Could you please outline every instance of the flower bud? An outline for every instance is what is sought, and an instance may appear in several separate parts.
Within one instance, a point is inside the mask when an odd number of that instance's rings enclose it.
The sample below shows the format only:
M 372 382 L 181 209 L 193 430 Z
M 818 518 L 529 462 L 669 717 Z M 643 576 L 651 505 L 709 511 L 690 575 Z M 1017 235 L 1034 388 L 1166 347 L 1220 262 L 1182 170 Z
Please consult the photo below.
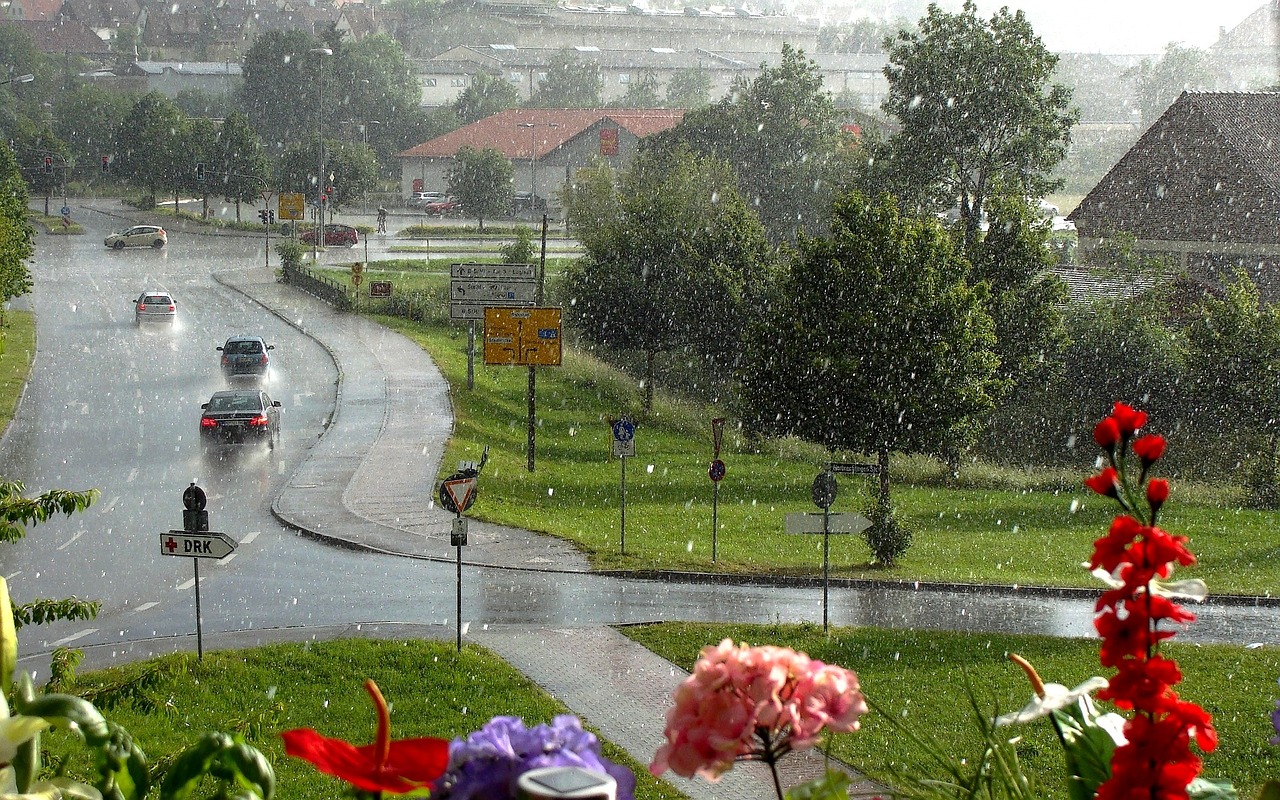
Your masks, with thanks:
M 1115 421 L 1122 437 L 1128 438 L 1147 423 L 1147 414 L 1121 402 L 1116 402 L 1113 407 L 1112 417 Z
M 1166 447 L 1166 440 L 1160 435 L 1147 435 L 1136 440 L 1133 445 L 1133 451 L 1141 460 L 1144 467 L 1148 467 L 1162 456 Z
M 1147 496 L 1148 502 L 1153 509 L 1158 509 L 1167 499 L 1169 495 L 1169 485 L 1167 481 L 1163 479 L 1153 479 L 1148 482 L 1147 489 Z
M 1113 417 L 1105 417 L 1095 426 L 1093 434 L 1095 442 L 1110 454 L 1113 454 L 1120 439 L 1120 428 Z
M 1087 478 L 1084 482 L 1086 486 L 1099 494 L 1107 497 L 1118 498 L 1119 494 L 1118 475 L 1113 467 L 1108 466 L 1097 475 Z

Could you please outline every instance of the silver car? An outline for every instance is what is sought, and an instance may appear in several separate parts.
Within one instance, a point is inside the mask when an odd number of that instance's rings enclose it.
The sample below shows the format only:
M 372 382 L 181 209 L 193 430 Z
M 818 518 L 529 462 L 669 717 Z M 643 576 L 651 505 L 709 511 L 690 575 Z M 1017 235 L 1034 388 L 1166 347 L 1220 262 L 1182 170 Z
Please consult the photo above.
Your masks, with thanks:
M 161 292 L 144 292 L 134 301 L 135 315 L 135 322 L 140 324 L 146 321 L 173 322 L 176 317 L 176 304 L 169 294 Z
M 104 246 L 118 250 L 127 247 L 145 247 L 162 248 L 167 242 L 167 234 L 162 227 L 154 225 L 136 225 L 121 232 L 116 232 L 107 236 L 104 241 Z

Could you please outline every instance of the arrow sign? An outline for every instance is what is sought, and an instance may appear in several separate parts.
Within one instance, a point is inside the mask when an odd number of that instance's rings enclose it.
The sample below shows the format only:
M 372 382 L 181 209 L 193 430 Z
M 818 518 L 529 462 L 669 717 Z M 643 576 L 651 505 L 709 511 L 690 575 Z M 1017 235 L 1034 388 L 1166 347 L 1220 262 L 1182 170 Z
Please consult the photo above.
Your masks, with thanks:
M 833 513 L 828 515 L 828 534 L 854 534 L 862 532 L 871 526 L 871 521 L 864 516 L 854 513 Z M 790 534 L 823 533 L 823 513 L 791 513 L 785 515 L 785 533 Z
M 223 559 L 235 550 L 237 543 L 226 534 L 219 532 L 205 532 L 195 533 L 184 531 L 170 531 L 161 535 L 161 551 L 163 555 L 197 558 Z

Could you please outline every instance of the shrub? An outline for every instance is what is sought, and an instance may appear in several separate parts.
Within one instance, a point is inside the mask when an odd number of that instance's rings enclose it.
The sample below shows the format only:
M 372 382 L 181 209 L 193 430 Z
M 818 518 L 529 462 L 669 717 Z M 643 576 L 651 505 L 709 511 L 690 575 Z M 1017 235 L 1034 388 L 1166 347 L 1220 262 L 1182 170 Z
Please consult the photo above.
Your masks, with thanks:
M 876 501 L 865 513 L 872 523 L 863 536 L 872 550 L 874 561 L 886 567 L 893 566 L 897 558 L 907 551 L 911 543 L 913 535 L 912 531 L 897 518 L 888 502 Z

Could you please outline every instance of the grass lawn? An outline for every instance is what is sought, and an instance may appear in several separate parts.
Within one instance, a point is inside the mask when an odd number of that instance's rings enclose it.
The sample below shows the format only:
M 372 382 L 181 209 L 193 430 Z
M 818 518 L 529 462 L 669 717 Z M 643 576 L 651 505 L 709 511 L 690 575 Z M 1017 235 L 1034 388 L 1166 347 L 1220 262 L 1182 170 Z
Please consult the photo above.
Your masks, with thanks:
M 550 720 L 568 709 L 485 649 L 466 645 L 459 654 L 452 642 L 341 640 L 327 642 L 267 646 L 248 650 L 206 653 L 203 662 L 186 653 L 83 675 L 71 690 L 95 701 L 108 718 L 122 725 L 142 747 L 151 765 L 163 764 L 207 731 L 241 732 L 268 757 L 277 772 L 279 797 L 291 800 L 330 800 L 344 793 L 338 780 L 318 773 L 307 763 L 285 756 L 278 733 L 301 726 L 360 745 L 373 742 L 375 723 L 373 706 L 362 686 L 366 677 L 375 680 L 391 708 L 392 738 L 467 736 L 497 714 L 521 716 L 529 726 Z M 637 774 L 639 800 L 677 798 L 682 795 L 649 775 L 646 768 L 606 741 L 604 754 Z M 142 705 L 125 702 L 109 708 L 97 695 L 105 687 L 117 686 L 147 674 Z M 74 741 L 52 734 L 41 740 L 54 757 L 79 752 Z
M 623 627 L 621 632 L 686 669 L 691 669 L 701 647 L 729 638 L 736 642 L 790 646 L 820 660 L 855 670 L 867 698 L 919 735 L 939 743 L 948 755 L 973 762 L 981 752 L 981 741 L 971 713 L 970 691 L 981 709 L 993 715 L 1021 709 L 1033 693 L 1022 671 L 1006 659 L 1012 651 L 1030 660 L 1045 681 L 1073 686 L 1099 673 L 1097 641 L 1046 637 L 834 628 L 828 638 L 819 626 L 659 624 Z M 1280 691 L 1275 682 L 1280 672 L 1280 649 L 1219 646 L 1173 646 L 1163 649 L 1179 661 L 1184 675 L 1178 695 L 1202 705 L 1212 714 L 1221 740 L 1217 751 L 1204 756 L 1204 776 L 1232 780 L 1246 798 L 1256 796 L 1259 786 L 1280 774 L 1280 749 L 1267 742 L 1275 734 L 1269 717 Z M 903 735 L 893 720 L 874 712 L 863 717 L 861 731 L 833 736 L 832 752 L 846 763 L 890 785 L 896 769 L 926 763 L 923 750 Z M 1009 729 L 1011 736 L 1022 735 L 1017 755 L 1034 782 L 1030 797 L 1067 798 L 1062 779 L 1062 752 L 1047 720 Z
M 35 352 L 35 319 L 31 312 L 10 310 L 3 313 L 4 326 L 0 330 L 0 430 L 5 430 L 13 418 L 29 375 Z

